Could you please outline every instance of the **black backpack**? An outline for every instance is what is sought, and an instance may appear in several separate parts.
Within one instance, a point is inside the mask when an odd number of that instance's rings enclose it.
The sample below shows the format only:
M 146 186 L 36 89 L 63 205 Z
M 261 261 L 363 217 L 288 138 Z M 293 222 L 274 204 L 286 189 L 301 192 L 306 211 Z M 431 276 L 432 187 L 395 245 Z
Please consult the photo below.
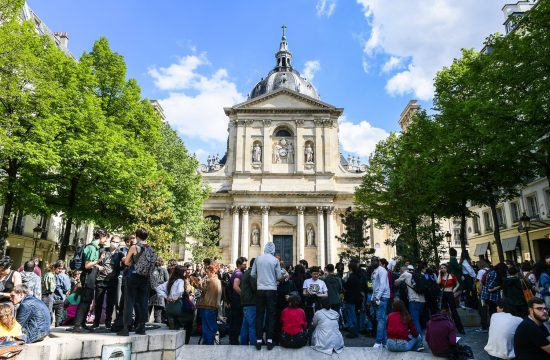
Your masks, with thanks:
M 83 253 L 84 249 L 87 245 L 79 247 L 75 250 L 73 257 L 69 262 L 69 268 L 72 270 L 84 270 L 84 264 Z
M 413 273 L 411 283 L 412 283 L 412 287 L 415 292 L 419 294 L 425 295 L 428 293 L 429 289 L 429 280 L 428 280 L 423 276 L 421 274 Z
M 424 294 L 427 299 L 436 299 L 440 296 L 441 290 L 439 286 L 436 281 L 431 278 L 430 276 L 427 280 L 425 276 L 422 276 L 426 284 L 426 290 Z

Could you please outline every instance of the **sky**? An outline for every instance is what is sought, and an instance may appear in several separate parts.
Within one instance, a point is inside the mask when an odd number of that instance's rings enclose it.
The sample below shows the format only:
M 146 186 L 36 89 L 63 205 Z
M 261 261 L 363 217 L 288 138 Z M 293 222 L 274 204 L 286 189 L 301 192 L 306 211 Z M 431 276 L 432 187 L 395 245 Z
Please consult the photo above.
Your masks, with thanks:
M 107 37 L 113 50 L 125 57 L 128 77 L 137 79 L 144 97 L 159 100 L 172 127 L 178 131 L 190 152 L 195 154 L 204 162 L 208 154 L 225 153 L 228 120 L 222 109 L 245 101 L 255 84 L 275 66 L 275 53 L 278 49 L 284 23 L 289 48 L 293 55 L 293 66 L 315 86 L 324 102 L 345 109 L 340 121 L 340 144 L 342 153 L 360 156 L 365 162 L 377 142 L 387 137 L 390 132 L 399 131 L 398 117 L 410 99 L 416 99 L 427 111 L 432 108 L 433 79 L 438 70 L 451 64 L 453 59 L 460 56 L 461 48 L 482 48 L 484 39 L 491 33 L 504 32 L 502 6 L 509 1 L 493 0 L 246 0 L 154 0 L 28 0 L 28 4 L 52 31 L 63 31 L 69 33 L 69 49 L 78 59 L 84 51 L 90 51 L 94 43 L 101 35 Z

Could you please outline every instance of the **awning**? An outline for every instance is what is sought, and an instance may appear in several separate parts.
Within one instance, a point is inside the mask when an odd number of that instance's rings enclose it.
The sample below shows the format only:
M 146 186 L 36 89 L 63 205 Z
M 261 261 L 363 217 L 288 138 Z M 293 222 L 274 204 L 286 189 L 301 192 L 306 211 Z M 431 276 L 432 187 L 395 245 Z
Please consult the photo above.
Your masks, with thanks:
M 502 240 L 502 244 L 503 252 L 514 251 L 516 248 L 517 243 L 519 238 L 519 236 L 516 236 Z
M 485 254 L 487 251 L 489 244 L 489 242 L 484 242 L 486 243 L 477 244 L 474 252 L 474 256 L 478 256 L 485 255 Z

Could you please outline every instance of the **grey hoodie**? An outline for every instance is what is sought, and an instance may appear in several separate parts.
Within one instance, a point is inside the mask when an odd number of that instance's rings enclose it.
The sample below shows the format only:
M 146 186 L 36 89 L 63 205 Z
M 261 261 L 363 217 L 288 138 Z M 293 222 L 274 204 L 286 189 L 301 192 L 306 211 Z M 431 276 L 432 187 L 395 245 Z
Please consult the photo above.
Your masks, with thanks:
M 273 242 L 268 242 L 265 246 L 263 255 L 257 257 L 251 271 L 251 276 L 257 279 L 257 290 L 277 290 L 277 280 L 282 278 L 280 263 L 274 255 L 275 253 L 275 246 Z

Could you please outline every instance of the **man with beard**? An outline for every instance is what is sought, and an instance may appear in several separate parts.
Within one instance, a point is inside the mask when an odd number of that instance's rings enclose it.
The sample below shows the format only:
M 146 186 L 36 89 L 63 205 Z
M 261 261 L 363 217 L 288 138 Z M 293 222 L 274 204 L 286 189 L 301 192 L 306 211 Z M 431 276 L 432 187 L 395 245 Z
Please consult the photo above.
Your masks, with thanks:
M 549 320 L 548 309 L 542 299 L 535 297 L 528 301 L 528 308 L 529 314 L 517 328 L 514 337 L 514 349 L 517 360 L 529 360 L 536 359 L 541 360 L 546 359 L 550 359 L 550 341 L 547 339 L 550 334 L 543 323 Z

